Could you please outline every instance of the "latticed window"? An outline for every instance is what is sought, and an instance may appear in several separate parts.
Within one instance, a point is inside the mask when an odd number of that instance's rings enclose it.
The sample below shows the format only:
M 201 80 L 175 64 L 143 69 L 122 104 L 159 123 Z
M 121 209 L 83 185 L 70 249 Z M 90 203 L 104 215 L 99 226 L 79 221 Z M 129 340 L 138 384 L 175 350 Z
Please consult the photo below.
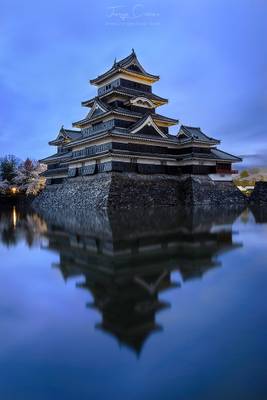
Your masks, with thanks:
M 106 162 L 108 163 L 98 164 L 98 172 L 110 172 L 112 169 L 112 163 L 110 162 Z
M 95 154 L 96 152 L 96 146 L 91 146 L 87 148 L 86 149 L 86 155 L 90 155 L 88 156 Z
M 68 177 L 75 177 L 76 176 L 77 168 L 69 168 L 68 173 Z
M 96 165 L 97 164 L 94 164 L 90 165 L 82 167 L 82 172 L 81 170 L 82 175 L 91 175 L 95 173 Z
M 72 155 L 73 157 L 74 158 L 79 158 L 85 156 L 85 149 L 81 149 L 83 150 L 73 151 Z

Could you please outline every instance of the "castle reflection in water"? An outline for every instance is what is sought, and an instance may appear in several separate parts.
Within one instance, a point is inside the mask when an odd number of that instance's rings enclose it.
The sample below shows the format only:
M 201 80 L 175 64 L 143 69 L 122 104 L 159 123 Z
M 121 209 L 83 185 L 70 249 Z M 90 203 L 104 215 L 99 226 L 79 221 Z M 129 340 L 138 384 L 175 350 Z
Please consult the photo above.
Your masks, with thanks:
M 30 246 L 36 245 L 57 252 L 59 256 L 59 262 L 52 266 L 59 269 L 65 281 L 77 276 L 77 288 L 82 288 L 89 291 L 93 300 L 85 306 L 97 309 L 101 315 L 101 321 L 95 327 L 115 336 L 120 344 L 126 345 L 139 355 L 146 339 L 154 332 L 164 328 L 157 323 L 156 315 L 159 311 L 169 307 L 169 303 L 160 299 L 161 292 L 174 288 L 178 289 L 189 280 L 202 278 L 204 274 L 213 268 L 221 267 L 220 253 L 234 250 L 242 245 L 233 231 L 232 225 L 242 210 L 230 210 L 223 212 L 203 210 L 187 210 L 180 211 L 172 209 L 137 210 L 120 212 L 107 212 L 103 211 L 71 214 L 63 211 L 54 215 L 51 211 L 41 217 L 37 213 L 14 209 L 0 213 L 0 228 L 1 242 L 9 246 L 14 245 L 23 239 Z M 246 211 L 241 215 L 246 218 Z

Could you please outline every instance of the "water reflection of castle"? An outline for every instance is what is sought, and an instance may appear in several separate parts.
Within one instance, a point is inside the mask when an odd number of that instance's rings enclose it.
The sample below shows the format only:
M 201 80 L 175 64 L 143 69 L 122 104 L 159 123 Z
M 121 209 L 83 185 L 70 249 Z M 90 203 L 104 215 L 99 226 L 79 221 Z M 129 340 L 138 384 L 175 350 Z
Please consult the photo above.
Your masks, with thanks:
M 131 213 L 109 214 L 104 213 L 84 216 L 63 217 L 47 215 L 48 227 L 47 236 L 49 249 L 58 251 L 60 259 L 57 265 L 64 279 L 81 275 L 85 278 L 82 283 L 77 283 L 77 286 L 90 291 L 93 301 L 87 306 L 98 309 L 102 315 L 102 320 L 96 327 L 115 336 L 119 342 L 132 348 L 136 353 L 140 353 L 147 337 L 154 331 L 163 329 L 156 321 L 156 315 L 158 311 L 171 306 L 160 298 L 160 293 L 171 288 L 179 287 L 185 281 L 196 278 L 201 278 L 208 270 L 221 265 L 218 255 L 223 252 L 232 250 L 242 245 L 233 240 L 232 223 L 239 213 L 228 211 L 227 215 L 214 216 L 209 212 L 180 213 L 176 210 L 157 210 L 143 216 L 140 211 Z M 181 282 L 174 282 L 172 275 L 172 271 L 178 271 L 181 277 Z
M 65 214 L 65 212 L 48 214 L 42 218 L 32 211 L 12 209 L 0 211 L 0 241 L 6 246 L 16 245 L 23 239 L 29 247 L 35 245 L 42 246 L 57 252 L 59 256 L 57 267 L 65 280 L 77 276 L 77 287 L 90 291 L 93 301 L 87 306 L 95 308 L 102 314 L 102 320 L 96 327 L 116 337 L 120 343 L 128 346 L 139 354 L 145 341 L 152 332 L 163 329 L 156 321 L 157 312 L 170 306 L 161 296 L 162 291 L 181 286 L 187 280 L 200 278 L 208 271 L 221 265 L 219 254 L 242 246 L 233 238 L 232 223 L 240 212 L 233 210 L 213 214 L 211 211 L 196 211 L 181 212 L 172 209 L 134 210 L 130 212 L 110 213 L 105 212 Z M 256 219 L 266 221 L 266 217 L 252 210 Z M 174 280 L 172 272 L 178 272 L 178 282 Z

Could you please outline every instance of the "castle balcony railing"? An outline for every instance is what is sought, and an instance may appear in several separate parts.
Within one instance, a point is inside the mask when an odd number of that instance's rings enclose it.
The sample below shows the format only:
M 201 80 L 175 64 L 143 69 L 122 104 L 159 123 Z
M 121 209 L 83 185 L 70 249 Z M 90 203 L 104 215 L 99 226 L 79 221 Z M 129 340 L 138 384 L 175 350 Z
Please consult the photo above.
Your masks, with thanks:
M 87 137 L 92 135 L 96 133 L 100 133 L 100 132 L 108 130 L 113 128 L 114 126 L 114 120 L 110 120 L 110 121 L 103 122 L 98 124 L 97 125 L 82 129 L 82 133 L 83 137 Z
M 227 169 L 221 168 L 216 168 L 216 173 L 223 174 L 238 174 L 238 170 Z
M 105 143 L 107 144 L 96 145 L 85 148 L 81 150 L 73 151 L 72 156 L 75 160 L 75 158 L 79 159 L 78 158 L 88 157 L 108 151 L 112 149 L 112 143 Z

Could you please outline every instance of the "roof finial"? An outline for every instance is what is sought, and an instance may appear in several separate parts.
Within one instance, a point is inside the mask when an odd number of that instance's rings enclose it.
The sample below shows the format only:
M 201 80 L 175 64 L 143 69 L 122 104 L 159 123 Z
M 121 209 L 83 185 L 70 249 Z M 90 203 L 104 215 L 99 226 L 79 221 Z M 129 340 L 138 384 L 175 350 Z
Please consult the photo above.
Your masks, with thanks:
M 136 55 L 135 54 L 135 51 L 133 47 L 132 49 L 132 54 Z
M 64 125 L 62 125 L 60 130 L 64 130 Z
M 114 67 L 117 63 L 117 60 L 115 56 L 114 63 Z

